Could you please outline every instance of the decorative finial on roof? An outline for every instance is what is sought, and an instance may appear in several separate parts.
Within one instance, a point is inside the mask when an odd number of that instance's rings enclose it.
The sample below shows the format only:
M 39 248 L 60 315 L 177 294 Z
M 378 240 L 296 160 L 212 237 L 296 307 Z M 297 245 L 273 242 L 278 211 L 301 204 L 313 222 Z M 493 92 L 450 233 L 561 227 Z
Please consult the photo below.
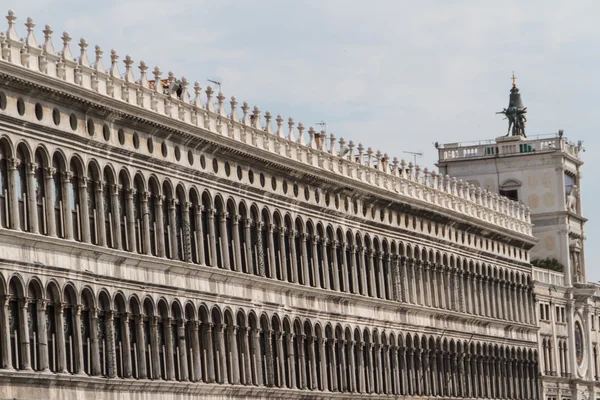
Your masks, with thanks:
M 277 115 L 276 119 L 277 127 L 277 136 L 282 137 L 284 137 L 283 130 L 283 119 L 281 115 Z
M 45 39 L 43 47 L 43 49 L 46 54 L 50 54 L 54 55 L 55 51 L 52 43 L 51 38 L 53 31 L 50 25 L 45 25 L 45 29 L 43 31 Z
M 34 32 L 33 29 L 35 26 L 31 17 L 28 17 L 26 23 L 24 24 L 27 28 L 27 33 L 26 44 L 30 47 L 38 47 L 37 41 L 36 40 L 34 36 Z
M 111 63 L 110 74 L 111 76 L 116 78 L 120 78 L 120 74 L 118 68 L 118 59 L 119 57 L 115 49 L 111 49 Z
M 139 67 L 138 67 L 140 71 L 140 77 L 139 82 L 142 87 L 147 88 L 149 87 L 148 82 L 147 76 L 147 72 L 148 68 L 145 62 L 142 60 L 140 63 Z
M 95 59 L 94 69 L 98 72 L 104 73 L 105 71 L 102 61 L 102 58 L 103 52 L 98 44 L 95 47 L 96 61 Z
M 71 61 L 73 60 L 73 56 L 70 47 L 70 43 L 71 39 L 72 39 L 67 31 L 64 31 L 62 37 L 63 42 L 62 59 Z
M 225 108 L 224 101 L 226 98 L 223 94 L 222 92 L 219 92 L 217 96 L 218 106 L 218 111 L 219 115 L 224 116 L 222 117 L 227 117 L 227 114 Z
M 513 71 L 512 75 L 511 79 L 512 77 L 512 86 L 515 87 L 516 87 L 516 76 L 514 75 L 514 71 Z
M 205 91 L 207 98 L 206 109 L 209 111 L 214 112 L 214 104 L 212 98 L 212 96 L 214 92 L 211 86 L 207 86 L 207 88 Z
M 244 124 L 249 126 L 250 124 L 249 110 L 249 106 L 247 102 L 243 102 L 242 106 L 241 108 L 243 113 L 242 120 L 242 121 Z
M 231 108 L 231 114 L 230 118 L 235 122 L 239 122 L 239 118 L 237 110 L 237 104 L 238 104 L 236 99 L 233 95 L 231 98 L 230 104 Z
M 87 49 L 88 45 L 84 38 L 81 38 L 79 44 L 80 50 L 79 65 L 82 66 L 88 67 L 90 66 L 89 61 L 87 54 Z
M 161 72 L 159 67 L 155 65 L 153 72 L 152 72 L 155 78 L 154 83 L 154 88 L 155 92 L 160 93 L 162 93 L 162 86 L 160 77 L 161 77 L 162 72 Z
M 305 129 L 304 125 L 300 122 L 297 127 L 298 131 L 298 142 L 302 145 L 306 145 L 306 139 L 304 133 L 303 133 Z
M 6 34 L 6 39 L 9 40 L 18 40 L 18 34 L 15 27 L 15 23 L 16 17 L 13 11 L 14 10 L 9 10 L 7 15 L 6 17 L 8 21 L 8 28 Z
M 193 103 L 196 107 L 201 108 L 203 108 L 201 96 L 202 94 L 202 89 L 198 81 L 195 81 L 194 86 L 194 93 L 195 95 Z
M 133 74 L 133 70 L 132 67 L 134 62 L 130 56 L 126 55 L 125 59 L 123 61 L 125 65 L 125 81 L 130 83 L 134 83 L 135 82 L 135 78 Z
M 289 130 L 288 140 L 293 141 L 291 142 L 296 142 L 297 138 L 295 136 L 294 129 L 295 123 L 293 119 L 293 118 L 290 117 L 288 120 L 288 124 Z

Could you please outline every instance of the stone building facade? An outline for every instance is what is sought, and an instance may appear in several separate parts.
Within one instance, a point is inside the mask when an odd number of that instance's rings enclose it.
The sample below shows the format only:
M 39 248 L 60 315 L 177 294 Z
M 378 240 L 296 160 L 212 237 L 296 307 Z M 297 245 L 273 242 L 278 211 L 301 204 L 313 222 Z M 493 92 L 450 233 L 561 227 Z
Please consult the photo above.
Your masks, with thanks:
M 158 67 L 152 71 L 141 61 L 137 78 L 129 55 L 120 67 L 115 50 L 107 62 L 98 46 L 90 57 L 85 39 L 74 46 L 68 33 L 62 34 L 60 52 L 54 48 L 51 28 L 46 25 L 39 46 L 31 19 L 26 20 L 24 40 L 19 40 L 15 14 L 8 12 L 8 30 L 0 36 L 0 208 L 0 398 L 184 399 L 199 396 L 219 398 L 328 398 L 361 397 L 538 399 L 538 345 L 529 250 L 536 244 L 528 209 L 522 204 L 383 154 L 283 119 L 231 99 L 226 111 L 225 96 L 169 74 L 166 80 Z
M 500 137 L 495 140 L 473 144 L 447 144 L 439 147 L 438 167 L 442 173 L 450 174 L 470 184 L 523 201 L 530 209 L 534 235 L 539 241 L 530 251 L 533 275 L 536 320 L 539 326 L 538 339 L 542 387 L 540 397 L 546 400 L 588 400 L 600 398 L 600 384 L 598 376 L 598 351 L 600 320 L 600 285 L 587 283 L 584 244 L 585 235 L 580 194 L 583 144 L 570 142 L 560 130 L 557 134 L 540 136 L 529 139 L 522 136 Z

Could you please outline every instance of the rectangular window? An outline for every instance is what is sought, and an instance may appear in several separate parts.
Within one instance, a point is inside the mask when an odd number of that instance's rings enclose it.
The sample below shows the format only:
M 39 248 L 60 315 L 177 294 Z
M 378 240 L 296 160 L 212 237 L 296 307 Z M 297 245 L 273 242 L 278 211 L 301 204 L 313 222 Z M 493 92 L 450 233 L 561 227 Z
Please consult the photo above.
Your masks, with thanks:
M 500 189 L 499 194 L 508 198 L 515 201 L 518 201 L 518 191 L 517 189 L 505 190 Z
M 550 317 L 549 306 L 547 303 L 545 306 L 545 318 L 546 320 L 550 320 Z

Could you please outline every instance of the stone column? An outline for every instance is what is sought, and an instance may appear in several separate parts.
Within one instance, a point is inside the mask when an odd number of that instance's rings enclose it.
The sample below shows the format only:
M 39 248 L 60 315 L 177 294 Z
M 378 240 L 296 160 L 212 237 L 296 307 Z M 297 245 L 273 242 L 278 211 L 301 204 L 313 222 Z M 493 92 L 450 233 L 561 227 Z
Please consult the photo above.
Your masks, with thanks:
M 265 347 L 265 353 L 266 364 L 265 371 L 266 375 L 265 379 L 266 385 L 270 387 L 275 386 L 274 371 L 277 366 L 274 359 L 272 338 L 274 333 L 271 329 L 265 333 L 266 344 Z
M 182 212 L 182 219 L 181 228 L 182 242 L 183 252 L 182 257 L 185 262 L 192 262 L 192 256 L 191 252 L 192 248 L 191 243 L 191 234 L 192 236 L 191 228 L 189 210 L 192 204 L 188 202 L 184 202 L 181 206 Z
M 179 355 L 179 377 L 181 381 L 189 381 L 190 379 L 188 368 L 188 360 L 187 362 L 188 353 L 186 340 L 185 323 L 185 319 L 181 319 L 176 321 L 177 327 L 177 340 Z
M 146 191 L 142 193 L 141 204 L 141 210 L 142 214 L 141 216 L 142 224 L 140 233 L 142 242 L 142 254 L 151 254 L 151 248 L 150 225 L 150 213 L 148 203 L 150 193 Z
M 231 363 L 230 361 L 231 366 L 232 384 L 236 385 L 240 385 L 240 378 L 239 363 L 238 356 L 239 356 L 237 340 L 238 330 L 239 329 L 237 325 L 235 325 L 230 328 L 230 344 L 229 348 L 231 349 Z
M 436 280 L 435 266 L 434 266 L 427 262 L 423 263 L 426 280 L 425 287 L 426 287 L 425 292 L 426 300 L 425 305 L 435 307 L 438 305 L 434 298 L 437 298 L 435 290 L 434 290 L 432 294 L 431 288 L 432 284 L 435 289 L 437 285 Z
M 253 385 L 253 376 L 252 372 L 254 368 L 252 364 L 254 357 L 251 353 L 250 342 L 250 327 L 244 327 L 242 334 L 242 351 L 244 355 L 242 362 L 244 369 L 241 373 L 244 373 L 244 384 L 249 385 Z M 258 380 L 257 383 L 258 386 Z
M 323 279 L 323 287 L 326 289 L 330 289 L 329 274 L 330 263 L 329 263 L 327 251 L 327 247 L 329 243 L 329 239 L 325 238 L 322 238 L 322 263 L 321 268 L 318 269 L 323 272 L 323 276 L 320 278 Z
M 46 203 L 46 212 L 47 232 L 48 236 L 55 237 L 57 236 L 55 219 L 54 216 L 54 196 L 52 188 L 53 182 L 53 176 L 56 172 L 56 168 L 46 168 L 45 179 L 45 191 L 46 195 L 45 199 Z
M 279 260 L 279 264 L 281 269 L 281 273 L 282 281 L 288 281 L 288 264 L 286 255 L 285 244 L 285 236 L 286 228 L 280 226 L 278 230 L 279 249 L 279 253 L 274 256 Z
M 123 369 L 122 373 L 124 378 L 132 378 L 132 369 L 131 350 L 129 338 L 130 337 L 129 320 L 130 316 L 129 313 L 123 313 L 121 320 L 121 328 L 123 333 L 122 338 L 122 349 Z
M 63 206 L 64 230 L 64 239 L 74 239 L 72 214 L 70 206 L 71 202 L 71 193 L 69 189 L 69 186 L 73 175 L 69 170 L 63 174 L 62 179 L 62 194 L 63 198 L 62 202 Z
M 308 348 L 309 368 L 311 379 L 309 389 L 318 389 L 318 381 L 317 374 L 319 370 L 316 361 L 315 353 L 314 348 L 315 336 L 308 336 Z
M 358 347 L 357 354 L 358 356 L 356 361 L 358 367 L 359 377 L 356 388 L 359 393 L 366 393 L 365 384 L 365 371 L 363 354 L 364 344 L 363 342 L 357 342 Z
M 225 330 L 226 326 L 223 324 L 217 326 L 217 333 L 219 356 L 219 360 L 216 361 L 220 363 L 220 370 L 221 374 L 220 378 L 221 382 L 219 383 L 227 384 L 229 383 L 227 371 L 226 353 L 225 340 Z
M 86 243 L 91 243 L 90 226 L 90 220 L 88 203 L 89 203 L 87 188 L 87 178 L 82 176 L 79 180 L 79 188 L 75 188 L 75 190 L 79 190 L 79 197 L 80 201 L 79 210 L 80 219 L 79 223 L 81 234 L 80 240 Z M 37 216 L 36 212 L 32 213 Z
M 356 375 L 356 371 L 355 348 L 356 342 L 352 340 L 348 342 L 349 350 L 348 352 L 349 356 L 349 360 L 347 360 L 349 367 L 350 371 L 349 376 L 350 378 L 348 384 L 348 391 L 353 393 L 357 391 Z
M 303 334 L 297 338 L 298 342 L 298 346 L 299 354 L 298 353 L 299 364 L 300 372 L 299 370 L 300 381 L 298 385 L 299 389 L 307 389 L 306 365 L 305 355 L 304 348 L 304 344 L 307 337 Z
M 147 349 L 145 344 L 144 319 L 143 315 L 138 315 L 135 322 L 137 327 L 136 331 L 137 357 L 138 379 L 145 379 L 149 376 L 146 368 L 146 353 Z
M 321 380 L 323 388 L 323 391 L 328 391 L 328 372 L 326 360 L 325 346 L 326 340 L 325 338 L 318 338 L 319 345 L 320 359 L 320 366 L 319 370 L 321 375 Z
M 155 205 L 155 222 L 156 224 L 155 229 L 156 245 L 157 257 L 166 257 L 166 244 L 164 238 L 164 233 L 165 225 L 164 227 L 163 204 L 163 196 L 157 194 Z
M 217 380 L 215 378 L 214 359 L 213 340 L 212 329 L 213 323 L 206 323 L 207 327 L 205 331 L 205 345 L 206 355 L 205 353 L 206 361 L 207 372 L 206 383 L 213 383 Z
M 194 205 L 195 215 L 195 226 L 196 230 L 195 235 L 196 245 L 198 253 L 198 262 L 202 265 L 206 265 L 206 259 L 204 242 L 205 238 L 203 230 L 202 219 L 202 205 Z
M 301 250 L 296 248 L 296 241 L 295 239 L 298 234 L 298 232 L 294 230 L 291 230 L 288 235 L 290 254 L 290 268 L 291 274 L 290 281 L 294 283 L 298 283 L 299 281 L 298 270 L 299 272 L 299 267 L 297 264 L 297 252 Z
M 315 285 L 317 288 L 321 287 L 320 282 L 320 267 L 318 259 L 318 249 L 317 242 L 319 239 L 317 235 L 313 236 L 312 244 L 313 248 L 312 254 L 313 258 L 312 267 L 312 271 L 309 272 L 313 274 Z
M 337 369 L 340 371 L 340 382 L 338 383 L 339 391 L 342 392 L 349 391 L 349 383 L 347 380 L 347 370 L 349 366 L 346 357 L 345 348 L 348 342 L 344 339 L 340 339 L 342 340 L 338 340 L 338 346 L 339 350 L 340 358 Z
M 372 297 L 377 297 L 376 282 L 375 282 L 374 259 L 375 253 L 372 248 L 368 248 L 368 262 L 370 286 L 370 292 Z
M 106 311 L 105 313 L 107 337 L 106 342 L 107 342 L 106 349 L 108 353 L 108 362 L 107 369 L 109 378 L 113 378 L 116 377 L 116 349 L 114 325 L 114 315 L 113 311 Z M 61 314 L 62 312 L 62 306 L 61 308 Z M 61 316 L 61 322 L 62 320 L 62 314 Z M 65 343 L 62 340 L 61 343 Z
M 248 274 L 257 274 L 257 266 L 254 261 L 252 254 L 252 246 L 253 246 L 252 242 L 251 225 L 252 221 L 249 219 L 244 219 L 244 227 L 245 247 L 244 252 L 245 250 L 245 254 L 247 269 Z M 258 257 L 258 251 L 256 251 L 256 257 Z
M 270 223 L 268 227 L 267 238 L 268 260 L 268 272 L 267 276 L 273 279 L 277 279 L 276 267 L 274 246 L 273 239 L 274 225 Z
M 35 172 L 38 164 L 32 163 L 28 163 L 27 166 L 26 176 L 27 192 L 28 195 L 27 204 L 29 220 L 29 230 L 31 233 L 40 234 L 37 206 L 37 201 L 35 193 Z M 87 204 L 87 202 L 83 204 Z
M 256 372 L 256 385 L 259 386 L 267 385 L 266 379 L 263 375 L 262 367 L 263 359 L 261 356 L 260 337 L 260 329 L 253 329 L 252 332 L 253 348 L 253 352 L 252 356 L 254 368 Z
M 461 279 L 456 268 L 452 268 L 450 272 L 452 281 L 454 282 L 453 288 L 454 300 L 454 305 L 450 307 L 452 309 L 456 311 L 462 311 L 460 295 L 461 292 L 460 287 L 462 279 Z
M 295 388 L 296 386 L 295 360 L 295 354 L 293 344 L 294 337 L 294 333 L 287 333 L 288 359 L 285 361 L 288 363 L 289 377 L 289 383 L 291 388 Z
M 374 393 L 374 377 L 373 354 L 373 343 L 366 343 L 367 351 L 367 357 L 365 361 L 365 366 L 367 370 L 368 382 L 368 388 L 367 393 Z
M 137 243 L 135 227 L 134 210 L 134 197 L 136 193 L 136 189 L 128 189 L 126 192 L 126 209 L 127 227 L 126 225 L 128 244 L 128 251 L 133 252 L 137 252 Z
M 195 382 L 200 382 L 202 379 L 202 367 L 200 351 L 199 334 L 199 321 L 195 320 L 190 322 L 191 326 L 191 332 L 190 332 L 192 351 L 193 376 L 190 379 Z
M 95 220 L 97 232 L 97 244 L 100 246 L 107 246 L 106 233 L 105 223 L 104 216 L 104 197 L 103 192 L 104 188 L 104 184 L 100 179 L 96 184 L 95 193 L 96 205 L 96 209 Z
M 332 391 L 338 391 L 339 389 L 337 377 L 337 372 L 339 368 L 335 352 L 335 348 L 337 341 L 335 338 L 330 340 L 331 343 L 327 345 L 330 356 L 331 366 L 331 371 L 330 369 L 331 375 Z
M 286 381 L 285 371 L 285 367 L 284 363 L 286 362 L 284 355 L 283 348 L 282 331 L 275 331 L 276 339 L 276 353 L 278 373 L 279 378 L 278 387 L 285 387 Z
M 165 367 L 166 371 L 166 380 L 176 380 L 175 369 L 175 365 L 173 343 L 171 321 L 172 323 L 172 318 L 163 318 L 163 334 L 165 345 L 164 345 L 166 353 L 166 363 Z
M 348 245 L 351 251 L 350 260 L 349 259 L 350 264 L 352 279 L 352 287 L 348 287 L 350 292 L 355 294 L 359 294 L 358 271 L 357 272 L 358 267 L 356 263 L 357 246 L 352 245 Z
M 118 249 L 122 249 L 121 237 L 120 230 L 120 217 L 121 219 L 118 203 L 118 185 L 110 185 L 109 189 L 111 197 L 111 205 L 112 225 L 113 229 L 112 235 L 114 248 Z M 63 202 L 65 201 L 63 197 Z
M 339 244 L 338 240 L 331 240 L 332 255 L 332 259 L 330 265 L 331 265 L 332 273 L 333 278 L 331 284 L 331 289 L 338 291 L 340 290 L 339 283 L 339 272 L 338 267 L 337 252 Z
M 179 260 L 179 249 L 177 237 L 178 235 L 178 224 L 176 211 L 176 207 L 179 203 L 178 199 L 172 198 L 168 200 L 168 213 L 169 211 L 168 220 L 169 224 L 170 248 L 171 258 L 175 260 Z
M 98 331 L 98 324 L 97 309 L 90 309 L 91 328 L 90 331 L 91 358 L 91 375 L 96 376 L 101 375 L 101 366 L 99 354 L 99 348 L 100 346 L 97 333 Z
M 37 311 L 36 320 L 38 329 L 37 336 L 38 345 L 39 371 L 49 371 L 48 348 L 46 321 L 46 314 L 47 300 L 38 299 L 37 302 Z M 3 345 L 2 348 L 2 354 L 5 355 L 5 350 Z M 3 362 L 3 367 L 6 368 L 6 367 Z M 79 316 L 77 313 L 77 319 Z M 79 327 L 81 325 L 75 325 Z M 80 329 L 79 331 L 79 337 L 80 335 Z
M 342 284 L 344 292 L 353 293 L 353 288 L 351 288 L 349 284 L 349 280 L 348 267 L 349 267 L 347 255 L 347 250 L 348 244 L 342 241 L 341 245 L 342 249 L 341 248 L 342 260 Z
M 227 270 L 231 270 L 231 263 L 229 251 L 229 240 L 227 228 L 227 221 L 228 213 L 224 212 L 219 215 L 220 223 L 220 228 L 221 240 L 220 245 L 222 257 L 222 264 L 223 262 L 222 268 Z
M 265 278 L 266 274 L 266 267 L 264 261 L 265 258 L 264 251 L 263 234 L 262 234 L 264 227 L 264 223 L 258 221 L 256 222 L 257 228 L 257 243 L 256 247 L 257 249 L 256 262 L 258 262 L 254 265 L 256 274 Z
M 152 379 L 160 379 L 160 359 L 158 345 L 158 317 L 152 316 L 150 322 L 150 336 L 152 371 Z
M 17 230 L 21 229 L 20 223 L 19 212 L 19 206 L 17 188 L 17 169 L 19 162 L 19 160 L 15 158 L 9 158 L 7 161 L 8 171 L 7 175 L 8 185 L 8 196 L 9 208 L 10 212 L 7 216 L 8 225 L 13 229 Z
M 305 286 L 310 286 L 310 280 L 308 262 L 308 257 L 306 241 L 308 236 L 303 232 L 300 237 L 301 245 L 301 256 L 302 264 L 303 278 L 303 282 Z
M 74 322 L 73 336 L 74 344 L 74 351 L 76 352 L 73 356 L 76 366 L 73 366 L 74 373 L 81 375 L 85 375 L 84 365 L 83 342 L 81 327 L 81 313 L 82 305 L 75 305 L 72 310 Z M 39 311 L 42 307 L 38 307 L 38 331 L 44 331 L 44 340 L 46 341 L 45 317 L 45 302 L 41 300 L 38 304 L 44 303 L 42 312 Z M 43 352 L 40 350 L 40 365 L 42 370 L 48 370 L 47 348 L 43 348 Z M 42 314 L 43 320 L 40 326 L 39 314 Z M 41 346 L 40 335 L 37 336 Z M 44 362 L 44 366 L 42 366 L 42 359 Z M 43 347 L 47 347 L 46 342 Z M 45 352 L 45 356 L 41 355 Z M 43 329 L 39 327 L 44 327 Z
M 396 395 L 400 395 L 399 385 L 401 380 L 400 375 L 401 371 L 398 358 L 398 348 L 396 345 L 392 345 L 391 361 L 392 367 L 391 382 L 392 380 L 393 389 L 392 393 Z
M 363 247 L 358 247 L 360 271 L 360 275 L 358 278 L 361 282 L 362 292 L 360 293 L 361 295 L 368 296 L 368 291 L 366 281 L 367 283 L 366 276 L 366 266 L 364 261 L 365 257 L 365 248 Z
M 384 279 L 383 272 L 383 261 L 384 253 L 380 251 L 376 254 L 377 259 L 376 261 L 378 265 L 378 275 L 376 278 L 379 282 L 380 294 L 380 298 L 385 299 L 386 299 L 386 283 Z
M 233 223 L 232 234 L 233 238 L 234 254 L 235 264 L 232 269 L 241 273 L 242 269 L 242 257 L 241 244 L 239 232 L 239 227 L 240 215 L 233 215 Z
M 0 336 L 0 342 L 2 353 L 2 369 L 12 369 L 12 357 L 10 339 L 9 307 L 9 295 L 2 295 L 1 299 L 2 303 L 2 316 L 2 322 L 0 325 L 2 329 Z
M 64 324 L 63 313 L 64 303 L 56 303 L 54 306 L 56 322 L 56 344 L 57 370 L 58 373 L 67 373 L 66 352 L 65 343 Z M 26 311 L 26 308 L 23 310 Z
M 410 272 L 410 277 L 412 281 L 413 282 L 409 282 L 411 302 L 413 304 L 418 304 L 417 293 L 417 287 L 419 283 L 417 279 L 417 275 L 415 263 L 415 260 L 416 259 L 412 258 L 408 260 L 408 265 Z

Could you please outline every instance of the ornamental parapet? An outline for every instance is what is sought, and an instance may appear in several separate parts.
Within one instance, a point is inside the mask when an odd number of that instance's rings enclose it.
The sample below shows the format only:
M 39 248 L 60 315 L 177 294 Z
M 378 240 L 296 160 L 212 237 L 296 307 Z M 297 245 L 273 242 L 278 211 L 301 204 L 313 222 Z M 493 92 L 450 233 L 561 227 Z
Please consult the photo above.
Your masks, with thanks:
M 52 29 L 47 24 L 44 30 L 44 43 L 40 46 L 34 36 L 33 21 L 28 18 L 26 40 L 21 41 L 16 29 L 14 12 L 9 11 L 7 32 L 0 34 L 0 75 L 40 87 L 49 88 L 90 104 L 101 103 L 103 107 L 136 119 L 163 120 L 162 125 L 201 135 L 203 140 L 277 162 L 303 169 L 308 169 L 331 181 L 339 181 L 342 175 L 347 182 L 375 193 L 395 197 L 400 201 L 460 216 L 466 216 L 480 223 L 531 236 L 532 228 L 529 209 L 522 203 L 513 201 L 484 190 L 476 189 L 473 185 L 384 154 L 343 139 L 309 128 L 307 133 L 301 123 L 297 124 L 289 117 L 286 128 L 280 115 L 275 118 L 276 128 L 271 127 L 273 116 L 267 111 L 262 124 L 260 109 L 255 106 L 251 111 L 247 103 L 243 103 L 241 117 L 237 108 L 237 100 L 233 96 L 226 110 L 225 97 L 221 92 L 214 99 L 212 87 L 207 87 L 204 92 L 197 81 L 190 89 L 190 82 L 184 77 L 177 79 L 170 71 L 166 80 L 158 66 L 150 72 L 143 60 L 138 66 L 139 74 L 136 79 L 132 58 L 127 55 L 123 61 L 125 66 L 124 73 L 119 68 L 117 51 L 111 50 L 109 67 L 104 68 L 102 48 L 95 46 L 95 62 L 90 62 L 87 42 L 82 38 L 78 44 L 78 58 L 74 57 L 68 32 L 63 33 L 61 50 L 56 53 L 52 40 Z

